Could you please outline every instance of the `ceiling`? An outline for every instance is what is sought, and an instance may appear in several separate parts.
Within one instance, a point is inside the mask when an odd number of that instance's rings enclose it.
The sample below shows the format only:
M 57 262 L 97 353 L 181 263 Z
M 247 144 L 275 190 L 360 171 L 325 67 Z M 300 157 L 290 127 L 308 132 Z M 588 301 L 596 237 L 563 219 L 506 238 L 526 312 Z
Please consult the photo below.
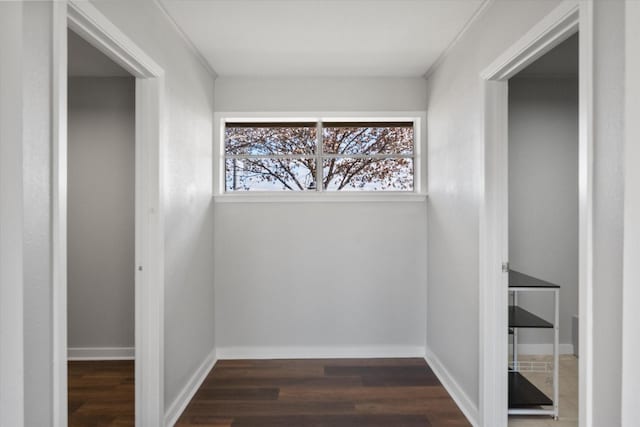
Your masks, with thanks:
M 578 35 L 577 33 L 572 36 L 535 61 L 515 76 L 518 77 L 573 76 L 578 76 L 579 68 L 579 54 Z
M 452 42 L 482 4 L 484 0 L 159 0 L 167 12 L 217 73 L 224 76 L 422 76 Z
M 131 76 L 129 73 L 114 62 L 75 33 L 69 30 L 68 33 L 68 75 L 73 77 L 86 76 L 102 77 Z

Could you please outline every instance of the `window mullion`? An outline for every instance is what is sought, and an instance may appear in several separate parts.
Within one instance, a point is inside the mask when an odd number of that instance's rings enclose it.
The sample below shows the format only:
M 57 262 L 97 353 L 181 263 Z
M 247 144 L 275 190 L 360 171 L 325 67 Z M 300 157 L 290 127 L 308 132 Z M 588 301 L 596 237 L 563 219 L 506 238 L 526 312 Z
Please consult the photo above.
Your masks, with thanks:
M 239 154 L 233 155 L 225 155 L 225 159 L 307 159 L 315 156 L 310 153 L 308 154 L 278 154 L 256 155 Z
M 317 143 L 316 152 L 316 192 L 324 192 L 323 185 L 323 143 L 322 120 L 318 120 L 316 129 L 316 139 Z
M 384 153 L 366 154 L 348 154 L 323 154 L 323 158 L 328 159 L 341 159 L 345 158 L 356 159 L 401 159 L 405 158 L 410 159 L 414 159 L 415 156 L 412 154 L 394 154 L 390 153 L 388 154 Z
M 418 122 L 414 121 L 413 126 L 413 148 L 412 152 L 413 176 L 413 187 L 414 191 L 418 191 L 420 188 L 420 171 L 422 167 L 421 159 L 417 157 L 419 152 L 418 148 L 419 130 L 417 127 Z

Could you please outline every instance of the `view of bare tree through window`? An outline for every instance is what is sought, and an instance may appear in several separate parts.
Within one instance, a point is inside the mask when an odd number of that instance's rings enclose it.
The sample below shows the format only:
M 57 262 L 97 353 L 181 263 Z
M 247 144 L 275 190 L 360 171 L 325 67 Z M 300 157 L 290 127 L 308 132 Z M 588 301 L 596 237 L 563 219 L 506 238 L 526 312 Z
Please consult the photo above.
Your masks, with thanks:
M 414 191 L 414 133 L 413 122 L 323 122 L 319 136 L 316 122 L 294 123 L 225 123 L 225 187 L 227 192 L 242 191 Z M 318 147 L 319 138 L 322 146 Z

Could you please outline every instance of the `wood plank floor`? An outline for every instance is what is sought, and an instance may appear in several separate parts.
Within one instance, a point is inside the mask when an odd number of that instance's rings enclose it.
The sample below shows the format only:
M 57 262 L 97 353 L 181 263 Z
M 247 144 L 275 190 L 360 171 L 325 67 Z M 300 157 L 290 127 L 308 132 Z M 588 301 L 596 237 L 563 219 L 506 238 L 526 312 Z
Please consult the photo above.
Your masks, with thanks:
M 335 427 L 358 426 L 385 427 L 453 427 L 470 425 L 452 399 L 423 359 L 330 359 L 308 360 L 234 360 L 218 361 L 178 421 L 177 426 L 244 427 Z
M 69 426 L 73 427 L 106 426 L 134 426 L 134 402 L 135 396 L 134 373 L 134 361 L 69 361 L 68 366 L 68 406 Z

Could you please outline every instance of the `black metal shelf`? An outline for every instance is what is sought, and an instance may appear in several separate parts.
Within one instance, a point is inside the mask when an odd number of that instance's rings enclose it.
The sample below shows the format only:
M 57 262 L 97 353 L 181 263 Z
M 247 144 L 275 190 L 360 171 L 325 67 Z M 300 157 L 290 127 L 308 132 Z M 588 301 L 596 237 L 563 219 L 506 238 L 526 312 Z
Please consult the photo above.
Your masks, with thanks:
M 509 305 L 509 328 L 553 328 L 553 324 L 534 314 L 518 306 Z
M 515 271 L 509 270 L 508 284 L 509 288 L 525 287 L 528 288 L 559 288 L 560 286 L 525 274 Z
M 513 366 L 508 373 L 508 415 L 550 415 L 557 419 L 558 415 L 558 350 L 559 331 L 557 324 L 559 320 L 559 286 L 554 284 L 513 270 L 509 270 L 508 283 L 509 290 L 513 297 L 513 305 L 508 306 L 508 332 L 513 342 L 513 355 L 512 360 Z M 553 366 L 553 399 L 550 398 L 519 372 L 521 366 L 518 360 L 518 336 L 521 328 L 552 330 L 554 343 Z M 554 324 L 518 305 L 518 294 L 528 292 L 551 292 L 554 297 Z
M 518 372 L 510 371 L 508 377 L 509 384 L 508 401 L 509 408 L 527 408 L 553 405 L 552 400 L 548 397 L 520 373 Z

